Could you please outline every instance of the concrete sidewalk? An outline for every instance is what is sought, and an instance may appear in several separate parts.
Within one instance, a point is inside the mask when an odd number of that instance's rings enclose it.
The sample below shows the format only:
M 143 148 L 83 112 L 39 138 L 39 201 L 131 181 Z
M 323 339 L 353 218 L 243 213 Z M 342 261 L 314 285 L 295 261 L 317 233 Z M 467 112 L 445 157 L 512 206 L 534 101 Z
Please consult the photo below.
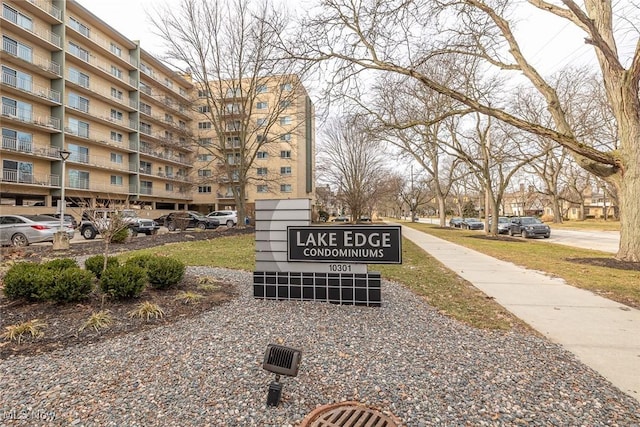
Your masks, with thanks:
M 402 227 L 403 235 L 460 276 L 491 297 L 508 310 L 554 342 L 559 344 L 574 354 L 585 364 L 601 374 L 624 392 L 640 401 L 640 311 L 569 285 L 563 279 L 553 278 L 539 272 L 525 269 L 435 237 L 408 227 Z

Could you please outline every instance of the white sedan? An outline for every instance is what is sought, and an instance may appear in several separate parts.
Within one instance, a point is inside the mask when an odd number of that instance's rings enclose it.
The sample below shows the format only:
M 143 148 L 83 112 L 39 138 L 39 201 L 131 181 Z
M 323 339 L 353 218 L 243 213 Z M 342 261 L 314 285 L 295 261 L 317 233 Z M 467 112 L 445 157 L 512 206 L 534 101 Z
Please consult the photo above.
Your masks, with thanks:
M 30 244 L 44 242 L 54 242 L 54 234 L 60 230 L 60 220 L 47 215 L 0 215 L 0 245 L 5 246 L 9 245 L 14 246 L 26 246 Z M 69 239 L 73 238 L 75 231 L 71 222 L 67 221 L 63 223 L 63 230 L 68 233 Z

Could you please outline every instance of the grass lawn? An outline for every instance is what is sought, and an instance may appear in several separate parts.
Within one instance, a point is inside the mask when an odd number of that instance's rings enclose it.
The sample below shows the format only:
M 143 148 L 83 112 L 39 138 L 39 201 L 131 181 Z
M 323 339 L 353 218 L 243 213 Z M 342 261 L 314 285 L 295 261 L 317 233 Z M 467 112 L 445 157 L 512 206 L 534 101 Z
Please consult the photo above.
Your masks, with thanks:
M 620 222 L 615 220 L 611 220 L 605 221 L 600 219 L 596 220 L 589 219 L 589 220 L 580 221 L 574 220 L 569 220 L 559 224 L 548 222 L 547 224 L 552 228 L 575 230 L 584 230 L 607 231 L 620 231 Z
M 529 330 L 526 325 L 469 283 L 461 279 L 411 242 L 405 239 L 403 243 L 403 265 L 377 265 L 371 268 L 381 272 L 384 278 L 402 283 L 419 295 L 424 297 L 431 305 L 443 313 L 475 327 L 493 329 L 509 330 L 515 327 Z M 210 241 L 199 241 L 175 243 L 128 253 L 118 256 L 122 262 L 132 255 L 147 253 L 176 258 L 191 266 L 221 267 L 249 271 L 253 271 L 255 264 L 255 235 L 243 235 L 220 238 Z
M 457 229 L 441 228 L 430 224 L 406 223 L 404 224 L 435 236 L 470 248 L 486 254 L 527 268 L 546 272 L 551 275 L 563 278 L 571 285 L 592 291 L 607 298 L 635 307 L 640 307 L 640 271 L 623 269 L 625 263 L 619 263 L 615 269 L 612 254 L 608 253 L 565 246 L 542 241 L 525 240 L 520 238 L 506 239 L 495 239 L 481 238 L 484 234 Z M 579 263 L 571 260 L 581 259 L 586 261 Z M 602 265 L 598 265 L 598 259 L 602 259 Z

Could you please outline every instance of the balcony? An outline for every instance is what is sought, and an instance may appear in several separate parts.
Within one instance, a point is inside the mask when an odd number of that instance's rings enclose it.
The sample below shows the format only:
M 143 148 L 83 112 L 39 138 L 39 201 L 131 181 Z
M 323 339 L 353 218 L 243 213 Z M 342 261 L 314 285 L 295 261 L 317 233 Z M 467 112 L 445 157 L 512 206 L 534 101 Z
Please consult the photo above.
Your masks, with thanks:
M 60 187 L 60 180 L 58 175 L 45 174 L 27 173 L 23 171 L 14 169 L 1 169 L 1 177 L 2 181 L 5 185 L 10 183 L 32 186 Z
M 110 123 L 108 124 L 113 127 L 114 125 L 121 128 L 126 132 L 130 132 L 138 129 L 138 121 L 131 119 L 125 119 L 111 114 L 111 111 L 100 110 L 84 106 L 85 105 L 73 105 L 67 104 L 66 107 L 76 112 L 79 116 L 102 120 L 102 121 Z
M 36 15 L 42 16 L 41 13 L 43 13 L 50 17 L 55 19 L 55 23 L 61 22 L 62 18 L 62 11 L 51 3 L 51 1 L 39 0 L 27 0 L 27 2 L 36 7 L 30 7 L 26 4 L 22 4 L 25 8 L 33 11 Z
M 115 96 L 103 86 L 99 87 L 89 81 L 81 80 L 78 76 L 74 76 L 67 70 L 66 76 L 66 80 L 74 85 L 74 87 L 84 93 L 95 95 L 110 103 L 117 103 L 129 112 L 136 111 L 138 106 L 136 101 L 124 95 L 120 97 Z
M 43 157 L 53 159 L 60 159 L 59 154 L 60 149 L 52 146 L 37 144 L 31 141 L 20 141 L 13 137 L 3 136 L 2 139 L 2 150 L 13 151 L 11 152 L 22 153 L 37 157 Z
M 192 102 L 185 90 L 178 86 L 178 90 L 175 89 L 171 80 L 165 81 L 163 76 L 157 74 L 151 69 L 140 66 L 140 70 L 142 75 L 150 78 L 152 83 L 162 89 L 161 91 L 164 92 L 164 88 L 168 90 L 174 95 L 188 102 Z
M 182 165 L 191 166 L 192 162 L 191 160 L 191 156 L 186 156 L 181 153 L 168 152 L 164 151 L 160 151 L 152 147 L 144 146 L 140 146 L 140 153 L 147 156 L 156 158 L 161 159 L 165 161 Z
M 45 57 L 33 53 L 31 49 L 25 48 L 24 46 L 14 44 L 7 40 L 3 39 L 2 50 L 2 59 L 7 61 L 24 67 L 48 78 L 56 78 L 61 77 L 61 68 L 59 64 Z
M 2 119 L 20 123 L 27 123 L 36 125 L 41 127 L 46 131 L 52 133 L 56 133 L 61 130 L 61 123 L 60 119 L 48 116 L 35 116 L 32 111 L 20 109 L 15 107 L 3 104 L 2 107 Z
M 133 88 L 137 88 L 138 82 L 124 73 L 117 73 L 112 71 L 112 64 L 86 52 L 87 51 L 70 49 L 67 52 L 69 58 L 76 61 L 80 61 L 81 64 L 88 64 L 100 71 L 109 80 L 123 83 Z
M 112 162 L 110 157 L 106 157 L 90 155 L 74 152 L 70 156 L 68 160 L 70 163 L 74 163 L 101 169 L 125 172 L 129 172 L 129 161 L 124 161 L 124 157 L 129 158 L 125 153 L 123 156 L 123 163 Z
M 77 35 L 81 36 L 82 40 L 88 45 L 99 48 L 110 58 L 116 59 L 123 65 L 127 66 L 128 71 L 137 67 L 137 62 L 132 56 L 123 56 L 112 50 L 111 44 L 111 40 L 102 37 L 90 31 L 86 31 L 82 28 L 78 28 L 73 20 L 69 17 L 67 20 L 67 28 L 73 30 Z
M 51 105 L 59 105 L 61 102 L 61 95 L 58 91 L 42 86 L 33 83 L 29 80 L 21 79 L 10 73 L 4 71 L 2 72 L 1 81 L 2 85 L 8 88 L 7 92 L 12 93 L 18 93 L 22 95 L 27 95 L 28 98 L 40 102 L 45 101 L 44 103 Z
M 9 27 L 29 41 L 37 44 L 47 49 L 53 49 L 62 50 L 61 36 L 57 35 L 50 31 L 50 25 L 48 29 L 37 21 L 25 21 L 19 20 L 18 14 L 11 10 L 4 7 L 2 16 L 5 21 L 4 25 Z

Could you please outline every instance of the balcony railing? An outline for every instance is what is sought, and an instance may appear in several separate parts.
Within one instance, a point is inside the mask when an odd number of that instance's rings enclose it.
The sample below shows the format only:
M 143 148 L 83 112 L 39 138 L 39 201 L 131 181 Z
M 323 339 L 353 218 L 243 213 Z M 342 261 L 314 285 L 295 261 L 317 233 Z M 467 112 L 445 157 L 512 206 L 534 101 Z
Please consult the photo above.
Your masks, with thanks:
M 3 39 L 3 43 L 2 47 L 3 51 L 13 56 L 21 59 L 36 66 L 41 69 L 54 74 L 57 76 L 61 76 L 60 69 L 60 65 L 57 63 L 37 54 L 33 54 L 32 50 L 23 48 L 22 46 L 18 46 L 8 41 Z
M 120 74 L 113 73 L 111 67 L 113 66 L 108 62 L 103 60 L 89 54 L 85 51 L 74 51 L 70 49 L 68 53 L 81 60 L 84 62 L 89 64 L 116 78 L 121 81 L 133 87 L 137 87 L 137 81 L 133 78 L 127 76 L 123 73 L 118 73 Z
M 86 33 L 80 29 L 76 27 L 74 22 L 69 17 L 66 24 L 82 35 L 107 51 L 123 60 L 125 62 L 133 66 L 133 67 L 137 67 L 137 61 L 133 57 L 129 56 L 128 58 L 118 54 L 111 49 L 111 40 L 102 37 L 91 32 Z
M 61 122 L 58 118 L 47 116 L 35 116 L 32 111 L 26 110 L 3 104 L 2 107 L 2 116 L 10 118 L 24 122 L 38 125 L 58 130 L 61 130 Z
M 129 169 L 129 162 L 123 159 L 129 157 L 124 154 L 122 163 L 112 162 L 110 156 L 109 158 L 100 156 L 91 155 L 75 152 L 70 155 L 69 160 L 71 162 L 79 163 L 90 166 L 112 170 L 127 172 Z
M 60 21 L 62 17 L 62 13 L 61 10 L 54 6 L 50 1 L 38 0 L 26 0 Z
M 59 148 L 46 145 L 40 145 L 36 144 L 31 141 L 22 141 L 14 137 L 3 135 L 2 138 L 2 149 L 18 152 L 31 154 L 36 156 L 60 159 L 59 158 Z
M 61 96 L 60 92 L 40 85 L 34 84 L 29 80 L 19 78 L 7 72 L 3 71 L 2 74 L 2 84 L 8 85 L 21 91 L 35 95 L 49 100 L 56 103 L 61 103 Z
M 131 119 L 128 120 L 111 115 L 111 112 L 104 111 L 100 111 L 96 109 L 92 108 L 87 108 L 85 104 L 74 105 L 68 104 L 66 105 L 73 109 L 90 115 L 97 118 L 114 123 L 126 128 L 137 130 L 138 126 L 138 121 Z
M 74 75 L 69 71 L 67 71 L 67 80 L 84 88 L 94 93 L 103 97 L 114 101 L 122 105 L 137 109 L 137 103 L 135 100 L 123 95 L 122 97 L 113 96 L 106 88 L 93 85 L 89 81 L 82 79 L 78 75 Z
M 42 186 L 59 186 L 59 175 L 29 173 L 20 170 L 3 168 L 1 171 L 2 182 L 7 183 L 14 183 L 35 185 Z
M 60 35 L 55 34 L 45 27 L 36 22 L 28 21 L 24 23 L 18 19 L 18 14 L 12 10 L 7 8 L 3 8 L 3 17 L 17 25 L 23 29 L 52 44 L 60 48 L 62 47 Z

